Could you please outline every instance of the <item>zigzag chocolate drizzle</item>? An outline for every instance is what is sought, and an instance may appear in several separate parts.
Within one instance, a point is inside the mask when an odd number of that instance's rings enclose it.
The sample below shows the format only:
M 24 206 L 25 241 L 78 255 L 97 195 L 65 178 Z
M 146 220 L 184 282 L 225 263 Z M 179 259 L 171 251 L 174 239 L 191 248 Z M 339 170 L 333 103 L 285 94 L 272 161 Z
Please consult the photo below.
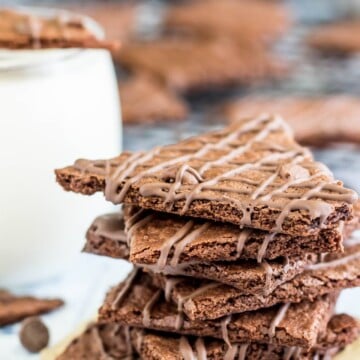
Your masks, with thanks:
M 127 294 L 135 280 L 139 272 L 139 268 L 135 267 L 132 272 L 128 276 L 119 292 L 117 294 L 111 305 L 114 310 L 118 308 L 122 301 L 125 295 Z
M 180 339 L 179 347 L 179 351 L 182 356 L 184 360 L 207 360 L 207 351 L 204 342 L 203 338 L 200 337 L 196 339 L 195 343 L 196 355 L 193 350 L 193 349 L 188 340 L 184 335 Z
M 288 310 L 291 304 L 289 303 L 284 303 L 279 309 L 275 317 L 271 323 L 269 330 L 269 337 L 271 338 L 275 336 L 276 330 L 276 329 L 281 322 L 285 317 Z
M 192 348 L 188 340 L 185 336 L 183 336 L 180 338 L 179 347 L 179 351 L 182 356 L 184 360 L 193 360 L 196 358 Z
M 220 166 L 231 159 L 245 152 L 250 148 L 252 144 L 266 137 L 271 129 L 276 129 L 281 123 L 277 117 L 273 122 L 269 121 L 269 125 L 262 130 L 244 145 L 233 149 L 226 155 L 213 161 L 208 161 L 198 170 L 196 178 L 199 182 L 189 194 L 177 194 L 175 190 L 180 186 L 184 172 L 183 165 L 179 170 L 173 184 L 159 183 L 144 184 L 140 189 L 140 193 L 144 196 L 151 196 L 156 195 L 164 198 L 164 202 L 172 204 L 175 200 L 186 199 L 185 204 L 182 210 L 184 214 L 194 199 L 201 199 L 201 190 L 214 190 L 228 192 L 237 192 L 233 188 L 221 187 L 213 187 L 220 181 L 230 179 L 233 181 L 238 181 L 232 177 L 251 169 L 262 169 L 262 167 L 277 161 L 295 157 L 294 165 L 295 164 L 305 159 L 306 151 L 290 151 L 283 153 L 270 154 L 254 163 L 236 164 L 234 168 L 210 180 L 200 182 L 205 170 L 215 166 Z M 255 199 L 277 178 L 271 170 L 271 174 L 265 183 L 258 184 L 258 189 L 251 195 Z M 289 182 L 287 188 L 299 182 L 304 182 L 304 178 Z M 226 144 L 230 137 L 226 137 L 219 142 L 220 146 Z M 165 163 L 156 166 L 156 171 L 163 169 L 166 165 Z M 211 144 L 203 147 L 200 151 L 202 153 L 210 148 Z M 140 175 L 144 176 L 153 169 L 149 169 L 144 172 L 137 175 L 136 178 Z M 251 194 L 251 191 L 242 190 L 240 193 Z M 265 119 L 258 118 L 253 121 L 257 123 L 261 120 Z M 191 168 L 192 174 L 196 173 L 195 169 Z M 243 132 L 249 128 L 244 126 Z M 199 151 L 193 155 L 195 159 Z M 239 133 L 234 133 L 237 137 Z M 244 221 L 245 225 L 249 221 Z M 299 153 L 301 156 L 295 156 Z M 240 182 L 245 180 L 241 178 Z M 188 165 L 185 166 L 189 169 Z
M 356 260 L 360 258 L 360 252 L 356 252 L 356 253 L 345 256 L 338 259 L 332 260 L 333 261 L 320 262 L 316 264 L 308 265 L 305 270 L 320 270 L 327 269 L 333 267 L 344 265 L 353 260 Z
M 123 217 L 121 213 L 110 213 L 108 214 L 102 215 L 96 218 L 92 224 L 91 228 L 93 233 L 97 236 L 101 237 L 105 237 L 117 242 L 126 243 L 127 237 L 124 230 Z
M 293 347 L 287 348 L 284 353 L 283 359 L 285 360 L 298 359 L 302 352 L 302 350 L 300 347 L 294 346 Z
M 194 220 L 189 220 L 184 226 L 165 242 L 162 246 L 160 250 L 160 255 L 158 259 L 157 266 L 159 270 L 160 270 L 164 269 L 167 263 L 169 253 L 172 247 L 178 242 L 182 239 L 189 234 L 189 233 L 193 228 L 194 224 Z
M 154 293 L 154 294 L 150 299 L 145 306 L 143 310 L 143 324 L 145 328 L 148 328 L 150 326 L 151 316 L 151 311 L 153 307 L 159 299 L 162 293 L 162 290 L 158 290 L 158 291 Z
M 232 319 L 232 314 L 231 314 L 228 316 L 224 317 L 222 321 L 221 320 L 221 325 L 222 337 L 223 339 L 229 347 L 231 347 L 231 343 L 229 339 L 228 329 L 228 325 Z
M 201 287 L 189 294 L 185 296 L 180 296 L 177 303 L 177 316 L 176 320 L 175 325 L 176 330 L 180 330 L 183 325 L 183 316 L 184 318 L 183 306 L 184 302 L 191 299 L 195 296 L 200 295 L 211 289 L 222 285 L 216 282 L 212 282 Z M 166 278 L 165 289 L 164 294 L 166 302 L 171 300 L 171 294 L 173 290 L 177 284 L 181 283 L 181 278 Z
M 165 207 L 171 212 L 175 202 L 182 201 L 182 207 L 179 211 L 184 214 L 195 200 L 219 201 L 231 203 L 242 211 L 241 225 L 251 226 L 252 214 L 256 206 L 268 206 L 281 210 L 276 226 L 272 231 L 281 233 L 283 220 L 294 210 L 303 210 L 307 211 L 312 219 L 319 218 L 322 225 L 334 207 L 324 200 L 339 201 L 350 203 L 356 201 L 356 194 L 337 183 L 329 184 L 331 177 L 327 168 L 320 164 L 314 163 L 310 153 L 305 149 L 293 143 L 289 134 L 290 146 L 284 147 L 276 143 L 269 137 L 272 132 L 279 132 L 286 135 L 288 131 L 287 125 L 278 117 L 265 115 L 238 123 L 218 132 L 194 138 L 176 145 L 156 148 L 149 152 L 132 153 L 121 164 L 116 165 L 116 160 L 92 162 L 81 160 L 75 163 L 75 168 L 86 173 L 90 169 L 106 177 L 105 197 L 115 203 L 121 203 L 132 185 L 136 185 L 138 193 L 144 197 L 156 197 L 162 200 Z M 250 155 L 258 151 L 265 152 L 260 159 L 240 161 L 239 156 Z M 252 202 L 246 205 L 230 194 L 248 195 Z M 254 172 L 262 175 L 260 180 L 256 180 L 252 175 Z M 241 188 L 228 183 L 241 184 Z M 142 181 L 150 177 L 152 181 Z M 269 173 L 268 177 L 263 178 L 265 173 Z M 240 138 L 246 134 L 246 140 Z M 188 148 L 185 144 L 192 144 Z M 324 182 L 324 176 L 328 179 Z

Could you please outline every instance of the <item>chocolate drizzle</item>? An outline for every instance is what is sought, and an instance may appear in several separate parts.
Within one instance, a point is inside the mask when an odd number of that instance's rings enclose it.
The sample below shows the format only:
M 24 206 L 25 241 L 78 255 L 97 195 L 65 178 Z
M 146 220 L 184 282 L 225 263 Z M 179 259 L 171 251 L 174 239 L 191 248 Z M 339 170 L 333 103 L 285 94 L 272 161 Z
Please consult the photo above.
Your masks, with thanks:
M 283 223 L 290 213 L 297 211 L 305 211 L 312 220 L 319 219 L 321 224 L 325 224 L 328 217 L 335 209 L 328 201 L 339 201 L 352 204 L 357 198 L 355 193 L 334 182 L 328 170 L 319 164 L 314 163 L 310 153 L 296 144 L 288 133 L 287 126 L 280 117 L 264 115 L 234 124 L 224 130 L 190 139 L 177 145 L 156 148 L 149 152 L 132 154 L 111 172 L 103 171 L 105 178 L 105 197 L 115 203 L 122 203 L 133 184 L 140 196 L 161 198 L 166 211 L 173 211 L 174 204 L 180 202 L 181 208 L 175 211 L 185 215 L 195 200 L 203 200 L 215 202 L 227 202 L 242 211 L 241 225 L 251 226 L 253 210 L 258 207 L 270 207 L 281 211 L 272 232 L 283 232 Z M 272 133 L 281 134 L 286 144 L 282 147 L 276 144 Z M 247 154 L 260 154 L 260 158 L 243 162 L 238 159 Z M 249 203 L 238 199 L 236 195 L 249 197 Z M 84 164 L 77 164 L 76 169 L 84 168 Z M 255 173 L 261 174 L 260 179 L 256 179 Z M 269 173 L 268 178 L 263 176 Z
M 272 241 L 276 235 L 276 233 L 270 233 L 266 235 L 260 248 L 259 249 L 258 253 L 257 258 L 258 263 L 261 263 L 266 253 L 267 248 L 271 240 Z
M 173 290 L 174 286 L 176 286 L 177 283 L 181 282 L 181 278 L 166 278 L 165 291 L 165 300 L 169 302 L 171 298 L 171 294 Z
M 137 229 L 153 220 L 155 216 L 154 214 L 149 214 L 142 218 L 141 219 L 141 215 L 143 212 L 142 208 L 138 213 L 137 213 L 125 223 L 125 229 L 127 236 L 127 241 L 129 246 L 131 246 L 131 240 L 133 232 Z
M 198 228 L 194 230 L 186 236 L 179 242 L 176 244 L 174 254 L 172 260 L 170 261 L 170 265 L 174 267 L 178 265 L 181 254 L 186 245 L 190 243 L 195 239 L 202 233 L 208 229 L 210 225 L 211 224 L 207 222 Z
M 175 325 L 176 330 L 180 330 L 183 326 L 184 318 L 183 306 L 186 301 L 190 300 L 194 297 L 200 295 L 213 288 L 215 288 L 222 285 L 220 283 L 212 282 L 200 287 L 186 296 L 179 295 L 177 302 L 177 315 Z M 172 292 L 177 284 L 181 283 L 182 279 L 180 278 L 167 278 L 165 284 L 165 300 L 170 302 Z
M 158 291 L 154 293 L 154 294 L 147 303 L 144 308 L 143 313 L 143 324 L 145 328 L 150 326 L 151 320 L 151 311 L 153 307 L 159 299 L 163 291 L 159 290 Z
M 157 263 L 159 270 L 161 270 L 166 266 L 169 253 L 173 245 L 175 244 L 182 239 L 190 232 L 194 225 L 194 221 L 190 220 L 177 232 L 165 242 L 162 246 L 160 250 L 160 255 Z
M 235 346 L 229 346 L 229 347 L 224 356 L 224 360 L 234 360 L 236 355 L 237 355 L 238 351 L 238 347 L 237 345 Z
M 271 266 L 268 262 L 264 260 L 261 264 L 262 267 L 265 271 L 265 284 L 263 289 L 263 293 L 265 296 L 268 295 L 271 287 L 271 283 L 273 271 Z
M 196 357 L 190 344 L 188 340 L 185 336 L 182 336 L 180 339 L 179 347 L 179 351 L 182 356 L 184 360 L 196 360 Z
M 360 252 L 356 252 L 356 253 L 341 257 L 341 258 L 330 261 L 322 262 L 320 262 L 316 264 L 308 265 L 305 270 L 321 270 L 344 265 L 351 261 L 356 260 L 360 258 Z
M 131 288 L 131 287 L 135 280 L 139 272 L 139 268 L 136 268 L 136 266 L 132 272 L 131 272 L 126 280 L 123 285 L 121 289 L 117 294 L 112 304 L 112 307 L 114 310 L 118 308 L 120 305 L 124 297 Z
M 250 229 L 242 229 L 239 233 L 237 242 L 237 246 L 236 250 L 237 254 L 237 258 L 240 258 L 241 255 L 247 240 L 250 234 Z
M 179 347 L 179 351 L 184 360 L 207 360 L 207 351 L 204 342 L 203 338 L 199 337 L 196 339 L 195 343 L 196 355 L 194 352 L 192 347 L 187 338 L 187 337 L 183 336 L 180 338 Z
M 222 335 L 223 339 L 228 346 L 231 347 L 231 343 L 229 339 L 228 329 L 228 325 L 231 321 L 232 320 L 232 316 L 231 314 L 228 316 L 224 317 L 222 321 L 221 322 L 221 327 Z
M 165 289 L 164 293 L 165 297 L 165 299 L 167 302 L 171 301 L 171 294 L 173 290 L 173 289 L 177 284 L 181 282 L 181 278 L 166 278 Z M 175 326 L 176 330 L 180 330 L 182 328 L 183 324 L 183 313 L 181 308 L 180 310 L 178 306 L 177 318 L 176 316 Z
M 272 338 L 275 336 L 276 329 L 284 318 L 285 318 L 287 312 L 290 306 L 290 303 L 285 303 L 287 304 L 283 304 L 279 309 L 276 315 L 270 325 L 269 330 L 269 337 Z
M 137 266 L 149 270 L 154 273 L 160 273 L 173 276 L 183 275 L 188 276 L 192 266 L 202 265 L 200 261 L 178 262 L 185 247 L 186 246 L 200 236 L 199 232 L 207 231 L 209 222 L 202 224 L 190 219 L 171 236 L 163 242 L 160 248 L 160 255 L 156 264 L 147 264 L 137 263 Z M 99 234 L 106 236 L 117 241 L 125 241 L 123 234 L 121 238 L 121 227 L 123 223 L 120 213 L 115 213 L 102 216 L 95 220 L 93 224 Z M 271 281 L 273 277 L 273 269 L 270 263 L 263 259 L 259 264 L 259 268 L 264 272 L 264 282 L 263 291 L 257 293 L 261 295 L 268 296 L 271 289 Z M 175 285 L 179 283 L 182 279 L 170 277 L 166 279 L 165 292 L 166 299 L 168 299 Z M 134 213 L 126 222 L 128 226 L 140 221 L 148 212 L 143 210 Z M 239 236 L 241 244 L 245 243 L 249 233 L 249 229 L 239 230 Z M 167 265 L 170 249 L 173 245 L 177 245 L 176 249 L 178 250 L 174 261 L 174 255 L 170 264 Z M 289 259 L 285 259 L 283 271 L 287 272 L 289 268 Z M 322 256 L 323 257 L 318 260 L 322 262 L 326 259 Z
M 293 347 L 287 348 L 284 353 L 283 360 L 285 360 L 298 359 L 301 354 L 302 350 L 300 347 L 294 346 Z
M 141 353 L 142 343 L 143 345 L 144 333 L 145 331 L 146 330 L 142 329 L 137 332 L 137 336 L 135 344 L 135 347 L 138 353 Z
M 250 344 L 243 344 L 240 346 L 238 360 L 246 360 L 246 357 L 247 349 L 249 345 Z
M 229 347 L 226 353 L 225 352 L 224 360 L 235 360 L 235 358 L 238 354 L 237 360 L 246 360 L 246 355 L 249 345 L 250 344 L 246 343 L 245 344 L 229 346 Z
M 207 353 L 203 338 L 199 337 L 199 339 L 198 337 L 195 343 L 195 346 L 197 354 L 197 360 L 207 360 Z
M 217 287 L 221 286 L 221 284 L 216 282 L 210 282 L 200 287 L 194 291 L 189 294 L 185 296 L 181 296 L 180 294 L 177 302 L 178 304 L 178 311 L 182 313 L 183 311 L 183 304 L 187 301 L 192 299 L 193 297 L 198 296 L 206 292 L 207 291 Z
M 97 217 L 92 224 L 91 229 L 96 236 L 109 238 L 114 241 L 126 243 L 127 238 L 124 229 L 124 225 L 123 218 L 121 213 L 110 213 L 112 214 L 107 214 Z

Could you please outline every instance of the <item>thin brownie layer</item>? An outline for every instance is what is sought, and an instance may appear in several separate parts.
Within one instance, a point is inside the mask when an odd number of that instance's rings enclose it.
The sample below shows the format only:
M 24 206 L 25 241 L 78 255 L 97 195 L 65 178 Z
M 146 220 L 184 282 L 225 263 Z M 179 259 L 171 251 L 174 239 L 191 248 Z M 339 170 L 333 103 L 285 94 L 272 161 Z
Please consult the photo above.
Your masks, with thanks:
M 224 359 L 231 360 L 235 359 L 242 360 L 275 360 L 294 359 L 298 360 L 329 359 L 348 345 L 355 341 L 359 334 L 359 325 L 356 320 L 349 316 L 344 314 L 333 316 L 328 325 L 325 334 L 319 337 L 317 343 L 310 350 L 299 347 L 284 347 L 255 343 L 254 342 L 234 344 L 230 347 L 222 341 L 209 338 L 177 336 L 162 333 L 146 332 L 134 328 L 131 332 L 133 344 L 142 359 L 147 360 L 204 359 L 220 360 Z
M 94 358 L 99 359 L 110 357 L 117 360 L 129 360 L 138 359 L 137 351 L 141 354 L 141 358 L 176 360 L 181 356 L 176 350 L 180 351 L 179 337 L 172 335 L 133 328 L 133 329 L 114 324 L 103 324 L 97 323 L 89 325 L 86 330 L 71 342 L 57 360 Z M 334 315 L 328 325 L 325 334 L 319 337 L 316 345 L 309 351 L 302 348 L 283 348 L 277 347 L 254 343 L 233 345 L 237 350 L 235 355 L 240 352 L 240 348 L 247 359 L 258 359 L 268 353 L 271 360 L 283 359 L 286 354 L 301 355 L 300 360 L 313 359 L 306 357 L 307 353 L 322 355 L 329 355 L 334 353 L 351 343 L 359 336 L 359 325 L 354 319 L 347 315 Z M 208 358 L 212 358 L 216 355 L 215 359 L 223 359 L 222 354 L 229 349 L 225 344 L 217 340 L 207 338 L 203 339 Z M 191 345 L 195 345 L 197 339 L 187 338 Z M 216 351 L 211 357 L 211 349 Z
M 236 314 L 220 319 L 203 321 L 190 319 L 180 311 L 174 303 L 165 300 L 168 294 L 161 291 L 154 285 L 150 276 L 139 272 L 134 276 L 135 272 L 131 274 L 127 280 L 111 290 L 108 294 L 103 305 L 99 311 L 99 320 L 108 323 L 118 323 L 131 326 L 198 336 L 208 336 L 223 339 L 227 342 L 239 342 L 250 341 L 270 343 L 286 346 L 295 346 L 310 347 L 314 345 L 319 332 L 323 332 L 332 313 L 338 294 L 326 295 L 313 302 L 305 301 L 299 304 L 286 305 L 280 305 L 251 312 Z
M 319 296 L 343 289 L 360 286 L 360 243 L 348 244 L 343 254 L 331 255 L 324 262 L 313 265 L 309 265 L 308 270 L 297 276 L 293 279 L 279 286 L 271 293 L 267 295 L 243 295 L 235 288 L 215 282 L 198 280 L 184 277 L 173 278 L 157 274 L 153 276 L 156 285 L 166 289 L 172 284 L 170 297 L 186 314 L 191 319 L 215 319 L 229 314 L 255 310 L 264 307 L 268 307 L 282 302 L 296 303 L 306 299 L 311 301 Z
M 317 235 L 303 236 L 294 236 L 278 233 L 274 233 L 248 228 L 240 228 L 234 224 L 206 221 L 151 211 L 140 210 L 134 207 L 125 206 L 124 217 L 131 245 L 130 260 L 135 263 L 153 265 L 160 263 L 169 264 L 175 261 L 176 263 L 199 262 L 230 261 L 241 259 L 257 259 L 260 263 L 262 259 L 274 259 L 280 256 L 294 256 L 309 253 L 338 252 L 342 250 L 342 232 L 349 233 L 348 229 L 353 230 L 359 224 L 347 223 L 344 227 L 322 230 Z
M 201 263 L 194 262 L 162 266 L 157 264 L 153 265 L 136 263 L 136 261 L 131 261 L 135 264 L 149 271 L 166 275 L 181 275 L 204 279 L 214 280 L 237 288 L 242 294 L 269 294 L 278 286 L 283 283 L 290 280 L 302 272 L 308 265 L 316 262 L 318 258 L 316 254 L 306 254 L 302 256 L 296 256 L 267 261 L 263 260 L 260 264 L 253 260 L 241 260 L 234 262 L 223 262 Z M 135 237 L 131 236 L 127 245 L 123 219 L 120 214 L 115 213 L 98 217 L 89 228 L 86 236 L 87 240 L 84 250 L 89 253 L 128 260 L 129 252 L 128 246 L 133 248 L 135 241 L 131 240 Z M 151 246 L 149 237 L 143 243 L 149 242 L 149 247 Z M 163 232 L 167 231 L 164 227 Z
M 317 235 L 322 228 L 333 228 L 338 226 L 340 221 L 350 220 L 352 216 L 352 205 L 357 199 L 356 193 L 343 187 L 322 164 L 316 163 L 306 149 L 299 146 L 293 139 L 285 122 L 280 117 L 263 115 L 257 118 L 245 119 L 235 123 L 224 129 L 191 138 L 174 145 L 159 147 L 145 153 L 122 153 L 118 158 L 107 161 L 97 161 L 79 160 L 72 166 L 56 171 L 57 180 L 65 189 L 86 194 L 91 194 L 100 190 L 105 191 L 106 198 L 114 203 L 127 203 L 155 210 L 231 223 L 263 230 L 299 236 Z
M 113 50 L 118 49 L 118 44 L 100 39 L 93 33 L 89 30 L 85 20 L 79 16 L 74 15 L 68 12 L 64 12 L 59 11 L 57 16 L 51 18 L 43 17 L 29 13 L 24 13 L 8 9 L 0 9 L 0 48 L 17 49 L 31 49 L 54 48 L 103 48 Z
M 267 232 L 249 228 L 241 229 L 235 225 L 226 223 L 208 222 L 206 231 L 199 233 L 186 243 L 178 257 L 178 264 L 195 262 L 206 263 L 254 259 L 262 259 L 273 260 L 279 257 L 296 256 L 312 253 L 329 253 L 342 251 L 342 238 L 349 238 L 352 232 L 359 228 L 357 212 L 355 217 L 343 227 L 321 231 L 318 236 L 291 236 L 284 234 L 277 234 L 273 237 Z M 157 264 L 162 250 L 173 236 L 186 225 L 189 220 L 193 221 L 193 230 L 197 229 L 206 222 L 200 220 L 155 212 L 149 210 L 139 213 L 137 226 L 132 229 L 129 235 L 129 239 L 131 256 L 130 260 L 134 263 L 149 265 Z M 127 235 L 123 234 L 121 238 L 109 230 L 105 234 L 94 231 L 98 217 L 91 225 L 87 233 L 87 242 L 86 246 L 90 252 L 96 253 L 99 248 L 99 255 L 109 256 L 117 258 L 124 258 L 129 256 L 129 249 L 119 249 L 120 245 L 126 244 Z M 106 222 L 118 221 L 118 227 L 124 227 L 124 221 L 118 212 L 101 216 Z M 166 259 L 166 264 L 170 264 L 174 254 L 175 247 L 185 238 L 185 234 L 177 239 L 169 249 Z M 124 214 L 125 219 L 128 223 L 138 208 L 126 206 Z M 147 222 L 142 221 L 140 221 L 151 215 L 151 221 Z M 359 207 L 357 201 L 355 208 Z
M 17 296 L 5 290 L 0 290 L 0 327 L 6 325 L 12 324 L 31 316 L 38 315 L 52 311 L 62 306 L 65 303 L 60 299 L 41 299 L 30 296 Z

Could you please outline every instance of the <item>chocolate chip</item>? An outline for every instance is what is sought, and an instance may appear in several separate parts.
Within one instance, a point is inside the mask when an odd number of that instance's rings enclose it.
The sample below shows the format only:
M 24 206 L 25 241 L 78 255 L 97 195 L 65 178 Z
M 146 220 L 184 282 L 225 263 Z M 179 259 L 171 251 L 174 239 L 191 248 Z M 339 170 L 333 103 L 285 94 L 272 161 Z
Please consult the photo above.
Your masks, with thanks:
M 22 326 L 19 335 L 21 343 L 29 352 L 35 353 L 40 351 L 45 348 L 48 344 L 49 340 L 49 332 L 46 326 L 39 317 L 29 317 L 22 322 Z

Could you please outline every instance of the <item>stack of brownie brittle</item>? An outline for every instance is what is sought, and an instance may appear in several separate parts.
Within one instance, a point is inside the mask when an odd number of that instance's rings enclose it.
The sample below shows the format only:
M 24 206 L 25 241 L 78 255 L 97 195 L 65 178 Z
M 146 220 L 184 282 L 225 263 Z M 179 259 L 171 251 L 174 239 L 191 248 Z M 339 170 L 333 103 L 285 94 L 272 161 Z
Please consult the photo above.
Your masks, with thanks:
M 247 359 L 330 359 L 358 337 L 359 323 L 346 314 L 334 315 L 334 308 L 341 289 L 360 286 L 360 241 L 350 235 L 358 225 L 356 210 L 357 195 L 334 179 L 330 171 L 322 164 L 315 162 L 310 152 L 296 143 L 286 123 L 277 116 L 262 115 L 233 123 L 225 129 L 190 138 L 173 145 L 158 147 L 148 152 L 124 153 L 111 160 L 79 160 L 72 166 L 56 171 L 57 179 L 64 189 L 89 195 L 102 190 L 107 200 L 123 206 L 123 211 L 98 217 L 88 229 L 85 252 L 132 261 L 135 267 L 127 279 L 109 291 L 99 313 L 98 323 L 92 325 L 66 349 L 61 359 L 89 348 L 96 354 L 104 354 L 115 359 L 130 358 L 175 360 L 180 359 Z M 90 343 L 90 347 L 79 346 L 81 342 Z

